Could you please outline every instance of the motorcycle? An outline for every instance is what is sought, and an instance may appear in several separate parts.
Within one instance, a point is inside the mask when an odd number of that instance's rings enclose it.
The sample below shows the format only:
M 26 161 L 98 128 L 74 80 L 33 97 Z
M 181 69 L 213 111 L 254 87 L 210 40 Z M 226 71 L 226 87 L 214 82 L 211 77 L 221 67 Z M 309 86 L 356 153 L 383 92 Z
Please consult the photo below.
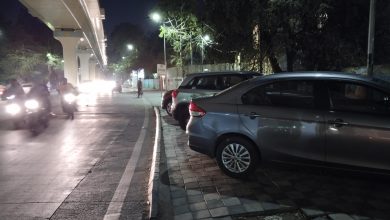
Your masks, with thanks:
M 67 93 L 63 95 L 62 106 L 64 113 L 66 113 L 69 119 L 70 118 L 72 121 L 74 118 L 74 113 L 76 110 L 76 95 L 75 95 L 72 93 Z
M 50 114 L 50 112 L 40 103 L 35 99 L 29 99 L 24 102 L 26 112 L 26 116 L 25 118 L 26 124 L 28 128 L 31 132 L 34 135 L 38 134 L 41 130 L 43 125 L 43 128 L 47 128 L 49 124 Z
M 14 94 L 10 96 L 6 97 L 6 99 L 8 102 L 5 108 L 6 113 L 8 113 L 11 117 L 14 129 L 17 130 L 23 127 L 25 123 L 25 110 L 23 104 L 23 100 L 21 99 L 16 99 Z

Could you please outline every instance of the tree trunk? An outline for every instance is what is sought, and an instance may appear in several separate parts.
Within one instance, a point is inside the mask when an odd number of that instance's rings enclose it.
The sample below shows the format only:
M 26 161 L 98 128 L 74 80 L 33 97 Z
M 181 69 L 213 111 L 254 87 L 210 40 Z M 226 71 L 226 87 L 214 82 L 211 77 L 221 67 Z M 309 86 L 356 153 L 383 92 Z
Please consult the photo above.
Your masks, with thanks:
M 268 56 L 273 72 L 276 73 L 282 72 L 282 70 L 275 55 L 273 51 L 269 51 Z
M 287 46 L 286 51 L 287 67 L 287 72 L 293 72 L 293 69 L 295 57 L 295 52 L 289 48 Z

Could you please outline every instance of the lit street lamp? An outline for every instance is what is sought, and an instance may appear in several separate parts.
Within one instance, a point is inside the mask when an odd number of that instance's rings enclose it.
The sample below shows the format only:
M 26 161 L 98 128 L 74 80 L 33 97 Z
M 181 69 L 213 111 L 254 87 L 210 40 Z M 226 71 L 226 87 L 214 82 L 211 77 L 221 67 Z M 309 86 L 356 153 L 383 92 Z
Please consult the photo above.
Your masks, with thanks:
M 201 39 L 201 62 L 202 66 L 204 62 L 204 47 L 205 43 L 207 45 L 211 40 L 209 35 L 204 35 L 206 36 L 202 36 Z
M 162 75 L 162 78 L 163 84 L 164 86 L 164 81 L 166 81 L 167 77 L 167 69 L 166 52 L 166 45 L 165 32 L 163 35 L 164 54 L 164 61 L 165 73 L 166 75 L 164 79 Z M 165 30 L 165 22 L 163 22 L 161 16 L 157 13 L 155 12 L 151 14 L 151 16 L 152 20 L 157 23 L 162 23 L 162 24 Z M 161 97 L 162 95 L 163 86 L 161 88 Z M 166 89 L 168 89 L 167 87 L 166 85 Z
M 152 13 L 151 16 L 152 20 L 156 22 L 157 23 L 162 23 L 163 27 L 165 27 L 165 22 L 162 22 L 162 18 L 161 17 L 158 13 L 154 12 L 156 13 Z M 163 34 L 164 50 L 164 62 L 165 68 L 167 68 L 166 55 L 166 43 L 165 34 Z
M 372 0 L 370 1 L 369 18 L 369 24 L 368 39 L 367 58 L 367 75 L 371 77 L 373 76 L 374 58 L 374 45 L 375 25 L 375 18 L 376 10 L 375 12 L 376 4 L 376 0 Z
M 127 49 L 131 51 L 132 50 L 134 49 L 134 46 L 131 44 L 127 44 Z

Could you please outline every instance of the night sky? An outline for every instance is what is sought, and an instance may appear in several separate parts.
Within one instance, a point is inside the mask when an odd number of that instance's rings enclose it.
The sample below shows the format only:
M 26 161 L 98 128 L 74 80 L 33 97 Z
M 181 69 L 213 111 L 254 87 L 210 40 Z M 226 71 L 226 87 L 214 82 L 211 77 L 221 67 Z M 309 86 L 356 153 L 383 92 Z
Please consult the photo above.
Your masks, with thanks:
M 106 34 L 108 37 L 113 30 L 115 26 L 123 22 L 127 22 L 138 25 L 142 28 L 147 32 L 150 32 L 158 29 L 157 25 L 152 22 L 149 17 L 149 14 L 153 9 L 155 7 L 158 0 L 99 0 L 100 6 L 105 9 L 106 18 L 103 22 Z M 0 0 L 0 14 L 7 18 L 11 20 L 15 19 L 18 12 L 22 6 L 18 0 Z
M 138 25 L 148 32 L 158 29 L 157 25 L 150 20 L 149 15 L 155 6 L 158 0 L 100 0 L 100 6 L 105 9 L 106 17 L 104 24 L 105 30 L 107 35 L 112 32 L 113 28 L 117 25 L 123 22 L 127 22 L 132 23 Z

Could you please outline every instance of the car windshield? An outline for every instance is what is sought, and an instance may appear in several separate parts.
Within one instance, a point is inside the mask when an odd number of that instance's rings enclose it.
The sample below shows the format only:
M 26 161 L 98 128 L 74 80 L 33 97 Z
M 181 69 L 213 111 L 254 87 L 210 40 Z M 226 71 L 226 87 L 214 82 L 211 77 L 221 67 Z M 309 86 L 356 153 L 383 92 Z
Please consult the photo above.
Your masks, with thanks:
M 240 82 L 224 90 L 218 92 L 213 95 L 215 96 L 229 92 L 230 90 L 234 90 L 237 87 L 244 86 L 250 83 L 249 82 L 249 81 L 256 80 L 257 77 L 261 77 L 262 76 L 258 76 L 254 77 L 250 79 Z

